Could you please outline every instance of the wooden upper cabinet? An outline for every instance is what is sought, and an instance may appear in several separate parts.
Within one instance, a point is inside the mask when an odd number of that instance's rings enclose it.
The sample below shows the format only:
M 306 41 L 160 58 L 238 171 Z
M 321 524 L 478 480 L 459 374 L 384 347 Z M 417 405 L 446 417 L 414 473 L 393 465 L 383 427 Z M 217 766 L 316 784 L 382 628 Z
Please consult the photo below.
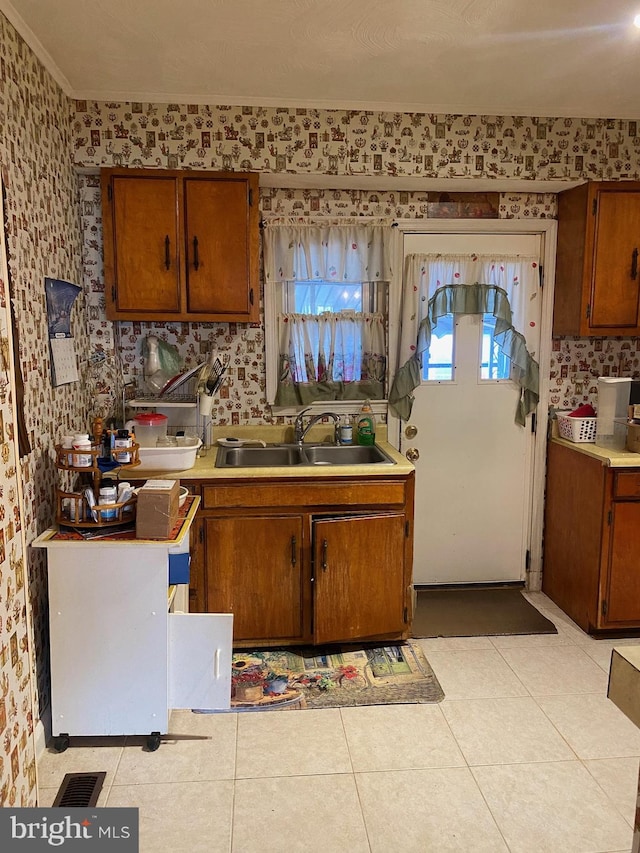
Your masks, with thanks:
M 102 193 L 106 309 L 108 319 L 257 322 L 259 318 L 258 226 L 258 174 L 234 172 L 157 171 L 136 169 L 105 169 L 102 173 Z
M 640 294 L 640 182 L 591 182 L 559 194 L 558 219 L 558 239 L 553 330 L 554 335 L 596 336 L 640 334 L 639 298 Z

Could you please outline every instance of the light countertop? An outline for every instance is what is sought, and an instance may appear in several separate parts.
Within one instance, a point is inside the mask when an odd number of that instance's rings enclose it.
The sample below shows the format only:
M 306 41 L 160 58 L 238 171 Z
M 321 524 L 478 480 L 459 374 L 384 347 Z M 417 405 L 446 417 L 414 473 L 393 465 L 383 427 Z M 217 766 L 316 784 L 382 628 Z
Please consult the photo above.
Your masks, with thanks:
M 599 460 L 604 466 L 618 468 L 627 468 L 636 467 L 640 468 L 640 454 L 621 449 L 604 447 L 588 442 L 574 442 L 554 436 L 551 440 L 555 443 L 568 447 L 578 452 Z
M 216 443 L 206 451 L 205 455 L 197 458 L 193 467 L 183 471 L 160 471 L 144 468 L 132 468 L 128 475 L 132 479 L 158 477 L 183 480 L 222 480 L 256 478 L 281 479 L 359 477 L 375 478 L 402 475 L 406 476 L 414 470 L 414 466 L 387 441 L 386 427 L 377 426 L 376 443 L 393 461 L 394 465 L 382 464 L 319 466 L 299 465 L 295 466 L 241 467 L 216 468 L 215 464 L 219 447 Z M 231 436 L 242 439 L 261 439 L 270 444 L 291 443 L 290 427 L 263 426 L 259 427 L 227 427 L 214 429 L 213 439 Z M 331 425 L 320 425 L 310 431 L 304 444 L 311 444 L 330 440 Z

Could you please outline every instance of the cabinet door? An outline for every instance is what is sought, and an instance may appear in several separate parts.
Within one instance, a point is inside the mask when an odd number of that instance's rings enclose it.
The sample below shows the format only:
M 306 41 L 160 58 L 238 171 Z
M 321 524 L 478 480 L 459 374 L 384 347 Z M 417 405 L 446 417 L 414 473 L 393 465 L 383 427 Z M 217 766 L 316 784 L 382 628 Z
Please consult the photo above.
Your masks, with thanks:
M 254 203 L 252 186 L 247 178 L 230 176 L 223 178 L 184 178 L 186 248 L 187 312 L 193 315 L 217 315 L 221 319 L 230 314 L 236 321 L 244 315 L 247 319 L 258 319 L 258 298 L 255 262 L 257 258 L 256 243 L 258 230 L 257 213 L 257 197 Z
M 130 177 L 113 175 L 109 181 L 103 180 L 103 192 L 106 196 L 103 206 L 104 216 L 105 290 L 107 305 L 107 315 L 110 319 L 151 318 L 156 314 L 179 314 L 181 308 L 180 295 L 180 267 L 181 259 L 176 178 L 163 176 Z
M 640 249 L 640 192 L 625 192 L 605 191 L 597 194 L 597 218 L 592 279 L 592 294 L 589 324 L 592 329 L 601 329 L 606 333 L 610 328 L 635 330 L 638 326 L 638 310 L 640 275 L 640 262 L 638 256 Z
M 302 550 L 303 524 L 302 515 L 280 516 L 254 516 L 205 519 L 206 553 L 206 604 L 208 612 L 234 613 L 234 640 L 270 640 L 303 637 L 303 615 Z
M 640 552 L 640 502 L 614 502 L 613 509 L 608 586 L 606 605 L 606 624 L 611 625 L 615 623 L 634 623 L 640 627 L 640 577 L 638 556 Z
M 333 642 L 391 634 L 400 635 L 407 628 L 407 615 L 405 611 L 405 514 L 386 514 L 384 515 L 324 519 L 314 521 L 314 643 Z
M 230 705 L 231 686 L 232 630 L 233 615 L 225 614 L 169 614 L 169 708 L 228 709 Z

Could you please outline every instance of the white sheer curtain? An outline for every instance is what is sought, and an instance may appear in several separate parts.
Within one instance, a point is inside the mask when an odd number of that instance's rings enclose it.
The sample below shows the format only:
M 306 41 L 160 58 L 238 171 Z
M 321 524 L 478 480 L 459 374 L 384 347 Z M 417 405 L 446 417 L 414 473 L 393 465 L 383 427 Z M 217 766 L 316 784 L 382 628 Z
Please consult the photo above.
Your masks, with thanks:
M 264 251 L 265 281 L 267 285 L 277 282 L 319 280 L 333 282 L 389 281 L 392 275 L 390 243 L 392 231 L 390 226 L 351 223 L 343 225 L 267 225 L 264 231 Z
M 383 397 L 386 365 L 386 347 L 385 322 L 383 314 L 327 313 L 316 316 L 290 313 L 278 316 L 280 363 L 280 380 L 276 397 L 276 405 L 299 405 L 322 399 L 379 399 Z
M 347 312 L 315 314 L 300 314 L 277 311 L 270 316 L 277 322 L 278 352 L 277 385 L 271 400 L 268 381 L 268 398 L 277 406 L 297 406 L 320 400 L 383 399 L 386 368 L 386 320 L 382 314 Z M 290 282 L 327 282 L 336 284 L 386 282 L 392 278 L 391 257 L 392 228 L 390 224 L 367 224 L 356 221 L 346 223 L 267 225 L 264 231 L 265 302 L 267 316 L 274 301 L 274 291 Z

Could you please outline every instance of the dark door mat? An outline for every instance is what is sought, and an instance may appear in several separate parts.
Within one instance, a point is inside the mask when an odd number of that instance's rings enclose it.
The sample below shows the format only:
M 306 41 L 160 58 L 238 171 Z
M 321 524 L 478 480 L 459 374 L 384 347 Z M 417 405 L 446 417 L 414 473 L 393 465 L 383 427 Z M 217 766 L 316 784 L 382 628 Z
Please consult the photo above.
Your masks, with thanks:
M 457 589 L 436 589 L 418 590 L 411 635 L 416 638 L 522 634 L 546 634 L 557 633 L 555 626 L 532 605 L 524 597 L 519 589 L 497 588 L 486 588 L 476 589 L 466 587 Z

